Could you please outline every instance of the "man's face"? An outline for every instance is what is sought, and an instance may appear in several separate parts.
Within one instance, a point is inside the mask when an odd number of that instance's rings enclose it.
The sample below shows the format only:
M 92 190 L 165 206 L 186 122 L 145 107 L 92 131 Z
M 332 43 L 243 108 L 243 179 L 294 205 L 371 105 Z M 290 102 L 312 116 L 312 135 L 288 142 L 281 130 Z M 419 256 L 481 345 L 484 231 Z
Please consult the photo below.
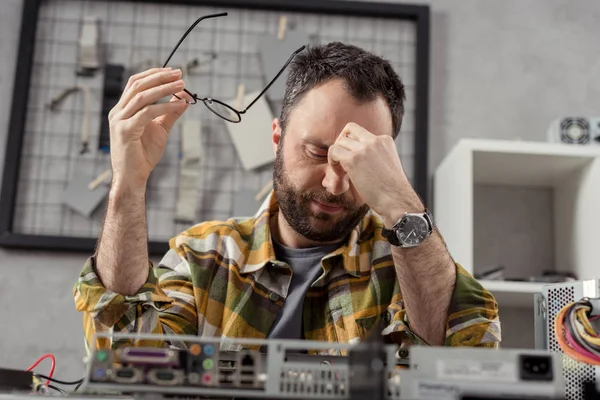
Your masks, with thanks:
M 385 100 L 381 97 L 369 102 L 359 103 L 345 90 L 342 81 L 334 80 L 310 90 L 291 111 L 287 122 L 284 140 L 281 140 L 281 127 L 278 119 L 273 122 L 273 142 L 276 155 L 274 170 L 274 190 L 281 212 L 292 229 L 309 240 L 320 242 L 331 242 L 344 239 L 365 215 L 369 208 L 360 197 L 340 164 L 334 167 L 328 164 L 328 149 L 335 141 L 347 123 L 354 122 L 375 135 L 391 135 L 393 130 L 391 114 Z

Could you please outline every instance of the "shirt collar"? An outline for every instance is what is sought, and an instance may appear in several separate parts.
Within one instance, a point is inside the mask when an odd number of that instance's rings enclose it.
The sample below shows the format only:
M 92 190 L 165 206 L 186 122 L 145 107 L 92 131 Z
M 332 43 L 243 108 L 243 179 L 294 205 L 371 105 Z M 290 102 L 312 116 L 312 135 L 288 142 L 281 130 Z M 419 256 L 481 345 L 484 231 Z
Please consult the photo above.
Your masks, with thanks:
M 261 270 L 268 263 L 278 264 L 279 263 L 276 259 L 270 229 L 270 218 L 278 212 L 279 208 L 273 191 L 272 190 L 259 208 L 254 217 L 254 223 L 251 236 L 248 243 L 249 249 L 246 261 L 239 271 L 243 274 L 252 273 Z M 356 227 L 352 230 L 346 242 L 336 250 L 324 257 L 324 260 L 342 256 L 344 267 L 349 274 L 353 276 L 359 276 L 361 271 L 361 265 L 360 248 L 362 243 L 372 239 L 375 222 L 378 217 L 371 209 Z M 371 268 L 369 263 L 362 268 Z

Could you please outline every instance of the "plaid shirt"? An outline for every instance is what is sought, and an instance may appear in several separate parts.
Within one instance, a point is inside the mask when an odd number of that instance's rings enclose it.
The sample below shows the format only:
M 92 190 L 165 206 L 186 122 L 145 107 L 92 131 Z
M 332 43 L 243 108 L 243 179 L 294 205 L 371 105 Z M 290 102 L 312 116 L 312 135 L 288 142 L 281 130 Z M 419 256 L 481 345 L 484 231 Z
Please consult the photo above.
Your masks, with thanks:
M 92 345 L 93 333 L 98 332 L 117 332 L 197 335 L 207 337 L 248 338 L 262 339 L 266 337 L 285 301 L 292 274 L 290 267 L 276 259 L 270 236 L 269 219 L 279 208 L 272 194 L 253 218 L 206 222 L 193 226 L 170 240 L 170 249 L 155 269 L 150 263 L 148 280 L 135 296 L 125 296 L 109 291 L 102 285 L 95 272 L 94 257 L 88 259 L 74 288 L 76 309 L 83 312 L 86 344 L 101 347 L 122 345 L 103 339 Z M 303 334 L 309 340 L 353 343 L 362 339 L 383 319 L 385 323 L 384 335 L 392 333 L 395 341 L 405 346 L 426 343 L 411 331 L 399 286 L 389 244 L 381 234 L 383 224 L 378 216 L 370 211 L 352 232 L 345 244 L 322 259 L 322 273 L 309 289 L 304 301 Z M 500 326 L 496 300 L 466 271 L 457 264 L 456 282 L 450 305 L 446 327 L 445 345 L 497 347 L 500 340 Z M 146 342 L 142 345 L 163 346 L 163 342 L 153 343 Z M 168 343 L 184 347 L 185 343 Z

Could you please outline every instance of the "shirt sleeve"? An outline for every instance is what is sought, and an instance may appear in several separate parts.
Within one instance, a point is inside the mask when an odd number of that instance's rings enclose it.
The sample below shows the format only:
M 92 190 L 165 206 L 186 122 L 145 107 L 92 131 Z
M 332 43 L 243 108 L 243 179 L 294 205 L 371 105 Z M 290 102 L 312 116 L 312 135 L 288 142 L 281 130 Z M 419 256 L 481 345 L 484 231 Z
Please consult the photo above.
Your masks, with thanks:
M 99 348 L 117 347 L 125 344 L 130 345 L 162 347 L 167 344 L 162 341 L 137 341 L 133 343 L 129 340 L 95 339 L 95 333 L 142 333 L 195 335 L 197 331 L 197 315 L 189 266 L 188 262 L 173 249 L 170 249 L 156 268 L 149 262 L 148 279 L 135 295 L 127 296 L 110 291 L 103 286 L 96 273 L 95 258 L 91 257 L 87 260 L 73 289 L 76 309 L 83 313 L 83 320 L 86 348 L 94 347 Z
M 492 294 L 487 290 L 461 266 L 456 263 L 456 281 L 448 312 L 444 346 L 464 346 L 497 348 L 501 340 L 501 333 L 497 302 Z M 400 289 L 397 285 L 390 305 L 387 310 L 389 323 L 382 333 L 390 336 L 404 348 L 413 345 L 429 345 L 411 330 Z

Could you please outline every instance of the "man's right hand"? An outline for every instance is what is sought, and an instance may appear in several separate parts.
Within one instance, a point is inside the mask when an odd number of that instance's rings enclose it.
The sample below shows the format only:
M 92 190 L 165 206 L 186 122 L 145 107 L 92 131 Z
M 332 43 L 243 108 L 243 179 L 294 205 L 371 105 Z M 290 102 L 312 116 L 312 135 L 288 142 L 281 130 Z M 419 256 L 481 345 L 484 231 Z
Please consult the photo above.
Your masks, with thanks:
M 109 112 L 111 150 L 111 161 L 113 173 L 113 183 L 128 189 L 145 189 L 150 174 L 160 160 L 165 149 L 168 136 L 174 124 L 190 105 L 186 101 L 190 96 L 183 92 L 184 83 L 181 79 L 181 70 L 173 70 L 166 68 L 155 68 L 133 75 L 129 80 L 117 105 Z M 160 99 L 175 94 L 169 103 L 155 103 Z

